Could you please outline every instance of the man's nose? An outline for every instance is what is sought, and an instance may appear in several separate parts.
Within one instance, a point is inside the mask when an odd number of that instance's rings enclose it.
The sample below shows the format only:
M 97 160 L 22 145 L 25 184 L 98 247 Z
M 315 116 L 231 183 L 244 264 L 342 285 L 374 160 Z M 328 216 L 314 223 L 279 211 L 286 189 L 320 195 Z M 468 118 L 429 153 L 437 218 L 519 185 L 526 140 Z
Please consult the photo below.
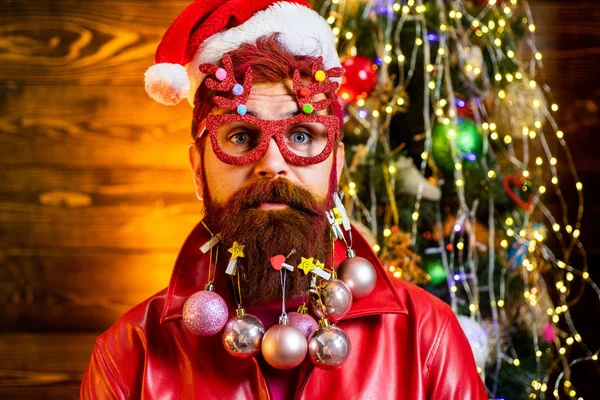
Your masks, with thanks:
M 274 178 L 279 176 L 286 177 L 289 171 L 289 166 L 278 147 L 274 138 L 271 138 L 267 149 L 265 153 L 255 164 L 255 174 L 260 178 Z

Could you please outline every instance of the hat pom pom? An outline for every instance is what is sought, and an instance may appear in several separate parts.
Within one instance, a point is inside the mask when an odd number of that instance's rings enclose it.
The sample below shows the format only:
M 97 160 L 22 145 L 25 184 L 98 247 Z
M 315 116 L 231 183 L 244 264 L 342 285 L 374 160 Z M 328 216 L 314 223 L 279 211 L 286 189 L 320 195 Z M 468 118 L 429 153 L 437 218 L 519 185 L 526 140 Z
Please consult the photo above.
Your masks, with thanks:
M 187 94 L 190 88 L 190 81 L 186 70 L 181 64 L 165 63 L 160 63 L 149 67 L 145 74 L 145 88 L 147 93 L 151 98 L 159 103 L 166 105 L 176 105 L 183 99 L 187 97 Z

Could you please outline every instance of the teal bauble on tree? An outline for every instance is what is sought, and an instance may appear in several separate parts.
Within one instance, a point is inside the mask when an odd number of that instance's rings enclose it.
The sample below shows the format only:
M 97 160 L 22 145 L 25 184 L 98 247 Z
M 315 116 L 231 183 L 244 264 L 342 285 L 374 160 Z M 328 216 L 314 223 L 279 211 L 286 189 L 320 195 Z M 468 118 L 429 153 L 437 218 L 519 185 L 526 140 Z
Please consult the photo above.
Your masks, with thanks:
M 472 120 L 464 118 L 458 118 L 455 131 L 456 153 L 458 159 L 465 166 L 476 163 L 480 160 L 483 149 L 483 138 L 476 125 Z M 452 125 L 446 125 L 439 123 L 434 126 L 432 133 L 432 157 L 438 167 L 445 172 L 450 173 L 454 171 L 455 163 L 451 153 L 450 140 L 450 132 L 453 128 Z

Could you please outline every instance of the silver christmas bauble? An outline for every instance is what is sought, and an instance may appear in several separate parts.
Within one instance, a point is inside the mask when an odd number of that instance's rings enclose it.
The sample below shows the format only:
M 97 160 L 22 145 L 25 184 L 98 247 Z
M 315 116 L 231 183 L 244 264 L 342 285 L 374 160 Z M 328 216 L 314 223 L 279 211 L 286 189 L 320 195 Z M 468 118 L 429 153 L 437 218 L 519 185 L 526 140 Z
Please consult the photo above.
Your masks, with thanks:
M 222 338 L 222 342 L 227 352 L 231 355 L 238 358 L 249 358 L 259 352 L 261 347 L 261 342 L 264 335 L 264 328 L 262 322 L 256 317 L 252 315 L 243 313 L 243 310 L 238 310 L 236 317 L 230 319 L 227 323 L 223 332 Z
M 339 279 L 341 279 L 347 285 L 351 292 L 354 299 L 360 299 L 365 297 L 371 293 L 375 287 L 377 281 L 377 277 L 375 269 L 371 263 L 363 257 L 356 257 L 347 258 L 340 263 L 336 272 Z
M 323 315 L 323 309 L 324 307 L 326 317 L 332 321 L 336 321 L 344 317 L 348 312 L 352 305 L 352 294 L 344 282 L 338 279 L 333 279 L 322 284 L 317 290 L 320 294 L 320 296 L 316 293 L 311 293 L 310 299 L 311 301 L 311 305 L 316 316 L 320 319 Z M 323 303 L 321 308 L 320 300 Z
M 209 290 L 203 290 L 195 293 L 188 298 L 184 304 L 182 312 L 182 318 L 185 327 L 196 335 L 203 336 L 212 336 L 219 332 L 223 327 L 227 321 L 228 313 L 227 305 L 221 296 L 214 292 Z
M 305 358 L 307 350 L 307 340 L 303 333 L 297 328 L 288 324 L 277 324 L 270 328 L 265 334 L 262 341 L 262 354 L 266 362 L 275 368 L 285 370 L 294 368 L 300 364 Z
M 334 369 L 342 366 L 349 356 L 351 348 L 350 341 L 344 331 L 337 327 L 330 325 L 328 326 L 319 328 L 312 336 L 309 340 L 308 345 L 308 350 L 309 356 L 312 362 L 319 367 L 325 369 Z
M 289 324 L 298 328 L 305 336 L 307 340 L 318 327 L 317 323 L 313 317 L 309 315 L 296 312 L 291 312 L 287 314 L 289 320 Z

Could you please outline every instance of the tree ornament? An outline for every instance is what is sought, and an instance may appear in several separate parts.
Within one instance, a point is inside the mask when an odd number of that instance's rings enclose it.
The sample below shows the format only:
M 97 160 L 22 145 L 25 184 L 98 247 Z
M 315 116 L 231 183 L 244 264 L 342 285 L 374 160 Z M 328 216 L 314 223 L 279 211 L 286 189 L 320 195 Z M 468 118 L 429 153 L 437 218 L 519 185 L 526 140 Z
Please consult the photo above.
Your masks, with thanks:
M 211 284 L 207 284 L 204 290 L 196 292 L 188 298 L 184 304 L 182 314 L 183 323 L 186 328 L 195 334 L 201 336 L 210 336 L 214 335 L 220 331 L 227 321 L 228 311 L 226 303 L 221 296 L 214 292 L 214 286 Z
M 348 249 L 346 254 L 347 258 L 340 263 L 336 272 L 339 277 L 346 285 L 351 292 L 354 299 L 360 299 L 369 295 L 373 290 L 377 282 L 377 276 L 374 268 L 370 262 L 364 258 L 356 256 L 354 251 L 352 249 Z
M 553 343 L 556 337 L 556 333 L 555 331 L 554 324 L 551 322 L 547 322 L 543 331 L 542 336 L 543 340 L 547 342 L 548 343 Z
M 359 98 L 365 98 L 372 92 L 376 85 L 378 77 L 377 66 L 373 61 L 366 57 L 358 55 L 348 57 L 343 60 L 341 64 L 346 71 L 339 89 L 339 94 L 344 101 L 350 103 L 354 102 Z
M 534 196 L 533 190 L 530 190 L 531 182 L 524 179 L 523 174 L 517 175 L 506 175 L 503 180 L 503 186 L 505 191 L 514 203 L 527 212 L 530 212 L 532 207 Z M 527 196 L 529 198 L 525 200 L 522 199 L 523 195 Z M 524 194 L 524 191 L 528 191 L 528 194 Z
M 329 324 L 328 320 L 324 318 L 320 320 L 320 327 L 310 338 L 308 344 L 308 353 L 311 360 L 317 367 L 324 369 L 333 369 L 341 367 L 347 359 L 350 353 L 351 347 L 350 340 L 343 330 L 335 326 Z
M 484 369 L 489 355 L 488 335 L 487 330 L 484 326 L 468 316 L 462 315 L 458 315 L 457 318 L 462 329 L 469 342 L 472 351 L 478 368 Z
M 303 332 L 296 327 L 290 324 L 287 316 L 283 315 L 280 319 L 279 323 L 270 328 L 263 337 L 262 342 L 262 355 L 267 363 L 277 369 L 285 370 L 294 368 L 300 364 L 305 358 L 307 351 L 307 340 Z
M 467 78 L 472 81 L 475 80 L 483 74 L 485 69 L 483 53 L 480 47 L 473 44 L 471 47 L 465 49 L 465 58 L 464 73 Z
M 304 303 L 299 307 L 297 312 L 291 312 L 287 314 L 289 320 L 289 324 L 298 328 L 306 336 L 307 340 L 318 327 L 317 323 L 313 317 L 307 314 L 307 308 Z
M 264 333 L 264 328 L 262 322 L 256 317 L 250 314 L 246 314 L 244 309 L 240 307 L 236 310 L 236 316 L 228 321 L 222 335 L 222 342 L 227 352 L 231 355 L 238 358 L 250 358 L 260 351 L 261 343 Z
M 441 197 L 441 189 L 436 185 L 431 183 L 422 175 L 420 170 L 415 165 L 411 158 L 402 156 L 395 161 L 396 173 L 395 177 L 396 181 L 396 187 L 400 193 L 415 195 L 419 193 L 420 187 L 422 198 L 433 201 L 438 201 Z
M 475 123 L 468 119 L 458 118 L 456 127 L 439 123 L 435 125 L 432 131 L 432 157 L 436 164 L 443 170 L 448 173 L 454 172 L 455 164 L 450 145 L 450 136 L 453 132 L 456 145 L 456 156 L 465 163 L 469 164 L 480 159 L 483 149 L 483 139 Z
M 325 316 L 333 321 L 337 321 L 345 316 L 352 306 L 352 294 L 350 290 L 344 282 L 338 279 L 333 279 L 320 284 L 315 288 L 311 288 L 311 294 L 310 298 L 313 311 L 318 318 Z
M 535 122 L 541 119 L 544 112 L 547 108 L 547 102 L 543 91 L 537 84 L 533 84 L 525 77 L 511 83 L 504 89 L 505 95 L 504 100 L 497 96 L 494 111 L 494 122 L 496 123 L 498 131 L 506 135 L 510 135 L 514 139 L 518 139 L 523 137 L 523 130 L 525 126 L 530 130 L 536 130 L 535 126 Z M 534 106 L 538 103 L 538 107 Z
M 432 261 L 431 261 L 425 266 L 425 270 L 430 278 L 430 283 L 435 286 L 439 285 L 446 282 L 447 278 L 446 270 L 444 268 L 441 260 L 437 259 Z
M 418 266 L 422 258 L 411 249 L 412 243 L 410 234 L 403 231 L 396 226 L 390 228 L 391 234 L 387 238 L 383 247 L 380 258 L 386 267 L 386 269 L 392 273 L 394 277 L 401 278 L 406 281 L 419 285 L 428 283 L 430 279 L 429 275 Z

